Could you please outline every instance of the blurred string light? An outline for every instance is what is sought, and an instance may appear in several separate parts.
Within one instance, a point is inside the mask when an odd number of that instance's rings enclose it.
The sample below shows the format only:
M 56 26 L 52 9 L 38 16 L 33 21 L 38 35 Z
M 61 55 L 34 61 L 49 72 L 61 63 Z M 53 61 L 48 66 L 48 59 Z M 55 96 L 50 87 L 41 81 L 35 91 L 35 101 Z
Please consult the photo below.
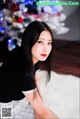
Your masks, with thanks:
M 3 33 L 4 34 L 6 30 L 4 27 L 0 27 L 0 33 Z
M 3 20 L 4 20 L 2 11 L 0 11 L 0 32 L 4 32 L 5 28 L 4 30 L 3 24 Z
M 22 0 L 16 3 L 20 4 L 28 4 L 33 5 L 33 0 Z
M 29 0 L 20 0 L 20 1 L 16 3 L 20 4 L 27 4 L 27 1 Z
M 9 51 L 11 51 L 16 48 L 16 46 L 15 39 L 9 38 L 8 41 L 8 47 Z
M 0 24 L 3 20 L 3 15 L 4 14 L 0 13 Z
M 31 0 L 29 0 L 28 3 L 29 5 L 33 5 L 33 1 Z

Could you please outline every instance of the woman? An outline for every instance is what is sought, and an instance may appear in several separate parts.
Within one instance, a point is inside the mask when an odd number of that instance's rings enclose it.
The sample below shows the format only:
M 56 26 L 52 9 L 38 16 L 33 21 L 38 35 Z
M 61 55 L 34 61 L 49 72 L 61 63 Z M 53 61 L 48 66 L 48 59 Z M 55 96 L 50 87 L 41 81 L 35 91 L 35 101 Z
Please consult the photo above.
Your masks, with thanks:
M 53 112 L 52 112 L 45 106 L 40 93 L 38 81 L 38 76 L 36 72 L 36 71 L 39 67 L 39 66 L 43 67 L 43 69 L 47 70 L 48 74 L 48 80 L 50 79 L 51 63 L 53 47 L 53 34 L 51 30 L 48 25 L 42 22 L 36 21 L 34 21 L 28 25 L 23 34 L 22 40 L 21 47 L 17 49 L 17 50 L 14 54 L 12 59 L 8 62 L 3 64 L 0 70 L 0 98 L 1 106 L 7 104 L 9 105 L 11 101 L 12 105 L 14 100 L 15 104 L 17 104 L 17 108 L 13 105 L 13 118 L 17 117 L 20 115 L 20 118 L 24 118 L 29 119 L 27 118 L 31 115 L 30 114 L 26 117 L 23 112 L 22 117 L 19 113 L 21 113 L 21 111 L 19 112 L 20 106 L 18 109 L 18 105 L 21 104 L 23 107 L 20 108 L 24 108 L 23 104 L 21 101 L 23 102 L 25 98 L 28 100 L 29 104 L 27 104 L 27 108 L 26 110 L 30 108 L 32 111 L 32 107 L 33 108 L 35 115 L 35 117 L 31 117 L 31 119 L 34 118 L 44 118 L 42 119 L 50 118 L 54 119 L 55 117 L 56 119 L 59 117 Z M 26 111 L 25 114 L 27 113 Z

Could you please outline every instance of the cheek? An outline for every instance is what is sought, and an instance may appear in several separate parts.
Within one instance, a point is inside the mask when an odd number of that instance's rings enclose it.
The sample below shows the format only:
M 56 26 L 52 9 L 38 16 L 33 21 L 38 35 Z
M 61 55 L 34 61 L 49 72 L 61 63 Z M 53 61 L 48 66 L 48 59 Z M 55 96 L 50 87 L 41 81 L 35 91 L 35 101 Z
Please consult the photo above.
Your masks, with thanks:
M 41 47 L 39 45 L 35 44 L 32 48 L 32 55 L 35 54 L 39 54 L 41 51 Z
M 36 44 L 36 48 L 35 49 L 36 53 L 40 53 L 42 50 L 42 46 L 40 44 Z

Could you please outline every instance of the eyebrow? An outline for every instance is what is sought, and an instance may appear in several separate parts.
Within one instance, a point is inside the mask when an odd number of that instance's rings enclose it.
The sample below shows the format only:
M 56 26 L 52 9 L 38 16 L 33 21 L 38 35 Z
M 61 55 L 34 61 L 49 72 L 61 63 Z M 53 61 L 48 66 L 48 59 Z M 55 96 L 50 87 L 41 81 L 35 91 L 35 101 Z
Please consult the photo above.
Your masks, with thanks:
M 46 39 L 43 38 L 38 38 L 44 40 Z M 48 40 L 51 41 L 52 41 L 52 39 Z

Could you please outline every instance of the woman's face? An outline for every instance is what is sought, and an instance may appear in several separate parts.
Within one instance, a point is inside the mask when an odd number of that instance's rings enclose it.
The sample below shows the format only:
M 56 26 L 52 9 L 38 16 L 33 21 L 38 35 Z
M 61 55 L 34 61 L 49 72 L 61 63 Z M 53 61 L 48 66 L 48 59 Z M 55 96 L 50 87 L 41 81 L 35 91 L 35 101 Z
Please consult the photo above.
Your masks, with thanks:
M 33 45 L 32 50 L 32 56 L 33 62 L 34 64 L 38 62 L 39 61 L 45 61 L 49 55 L 52 49 L 52 38 L 50 33 L 48 32 L 50 31 L 42 31 L 39 37 L 39 38 L 35 44 Z

